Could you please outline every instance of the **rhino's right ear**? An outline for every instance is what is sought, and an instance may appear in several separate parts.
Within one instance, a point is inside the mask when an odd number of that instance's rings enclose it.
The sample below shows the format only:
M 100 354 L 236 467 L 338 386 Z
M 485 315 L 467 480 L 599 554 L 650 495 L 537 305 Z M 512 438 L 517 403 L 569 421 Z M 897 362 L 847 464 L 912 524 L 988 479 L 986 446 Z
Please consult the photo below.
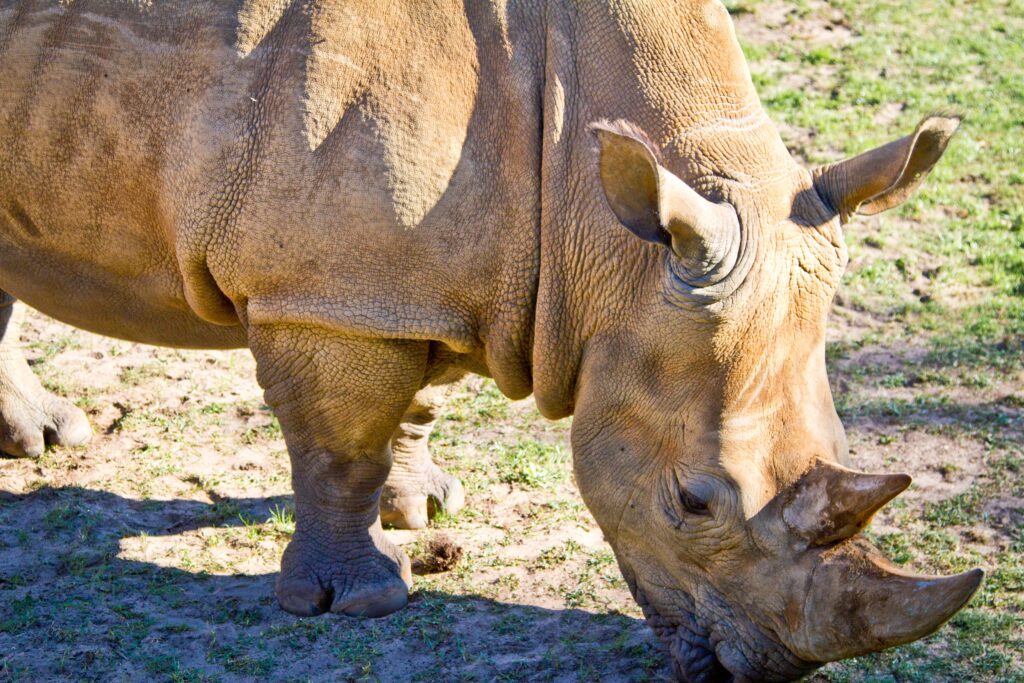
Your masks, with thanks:
M 641 131 L 623 122 L 599 122 L 590 126 L 599 141 L 599 166 L 602 187 L 609 206 L 620 222 L 639 238 L 670 246 L 691 280 L 698 282 L 712 272 L 728 273 L 736 262 L 739 244 L 739 223 L 735 210 L 727 204 L 718 204 L 705 199 L 682 180 L 661 165 L 654 146 Z
M 847 223 L 854 214 L 873 215 L 901 204 L 921 183 L 942 156 L 960 124 L 960 117 L 955 115 L 937 115 L 924 118 L 913 134 L 840 162 L 819 167 L 812 171 L 815 188 L 839 215 L 842 223 Z

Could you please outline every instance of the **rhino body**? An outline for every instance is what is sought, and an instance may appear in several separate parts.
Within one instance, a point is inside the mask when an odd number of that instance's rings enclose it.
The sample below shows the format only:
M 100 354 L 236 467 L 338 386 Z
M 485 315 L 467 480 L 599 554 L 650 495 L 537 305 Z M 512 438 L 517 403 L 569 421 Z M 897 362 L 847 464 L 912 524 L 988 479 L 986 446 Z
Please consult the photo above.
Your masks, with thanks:
M 336 2 L 269 0 L 135 2 L 82 0 L 71 2 L 0 2 L 0 283 L 3 293 L 0 386 L 1 446 L 11 454 L 38 455 L 46 439 L 72 445 L 89 440 L 89 424 L 75 406 L 44 391 L 17 351 L 17 299 L 57 319 L 101 334 L 167 346 L 252 349 L 266 399 L 279 417 L 292 460 L 297 524 L 275 591 L 283 608 L 298 614 L 386 614 L 406 604 L 409 562 L 381 533 L 381 521 L 416 529 L 428 523 L 428 509 L 461 507 L 462 485 L 431 463 L 425 444 L 448 385 L 468 371 L 488 375 L 512 399 L 534 394 L 544 416 L 573 415 L 574 469 L 583 497 L 612 545 L 629 587 L 669 649 L 681 680 L 786 680 L 828 661 L 906 642 L 932 632 L 967 601 L 981 580 L 978 571 L 947 579 L 901 575 L 857 535 L 875 511 L 910 482 L 904 475 L 869 475 L 848 471 L 845 439 L 833 406 L 824 366 L 824 318 L 846 260 L 840 227 L 856 213 L 882 210 L 903 200 L 937 161 L 958 123 L 951 117 L 928 118 L 913 135 L 846 162 L 808 172 L 793 161 L 759 104 L 727 13 L 718 2 Z

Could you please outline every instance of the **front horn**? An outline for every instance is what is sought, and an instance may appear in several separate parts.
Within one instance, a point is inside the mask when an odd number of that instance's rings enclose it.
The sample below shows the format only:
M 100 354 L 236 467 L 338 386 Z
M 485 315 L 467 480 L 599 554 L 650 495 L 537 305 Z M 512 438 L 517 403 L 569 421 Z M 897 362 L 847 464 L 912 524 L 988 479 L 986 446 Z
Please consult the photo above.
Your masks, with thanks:
M 893 566 L 866 540 L 859 538 L 821 552 L 811 577 L 802 612 L 803 620 L 793 650 L 803 659 L 824 662 L 862 655 L 913 641 L 931 634 L 963 607 L 979 588 L 984 575 L 980 568 L 949 577 L 939 577 L 911 574 Z

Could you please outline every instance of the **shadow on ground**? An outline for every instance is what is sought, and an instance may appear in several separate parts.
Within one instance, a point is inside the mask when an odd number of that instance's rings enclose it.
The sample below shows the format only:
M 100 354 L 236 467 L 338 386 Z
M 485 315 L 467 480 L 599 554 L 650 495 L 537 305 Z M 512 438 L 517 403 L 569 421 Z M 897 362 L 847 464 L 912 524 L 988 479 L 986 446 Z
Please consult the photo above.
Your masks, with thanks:
M 214 528 L 212 534 L 230 555 L 232 539 L 291 503 L 291 497 L 213 499 L 212 503 L 188 500 L 133 500 L 108 492 L 77 487 L 41 488 L 25 495 L 0 491 L 0 681 L 13 680 L 291 680 L 548 680 L 669 680 L 665 656 L 642 621 L 617 613 L 603 614 L 574 609 L 550 609 L 499 602 L 484 595 L 460 595 L 414 589 L 408 608 L 385 619 L 295 618 L 279 610 L 273 597 L 274 572 L 224 573 L 196 567 L 191 545 L 184 544 L 171 565 L 162 551 L 151 561 L 124 558 L 124 543 L 133 540 L 132 556 L 139 555 L 138 543 L 168 544 L 190 531 Z M 276 564 L 280 543 L 264 543 L 268 557 Z M 237 547 L 236 554 L 255 552 L 253 546 Z
M 957 435 L 1011 439 L 1020 439 L 1024 434 L 1024 410 L 1014 404 L 1004 400 L 973 402 L 958 402 L 924 392 L 912 399 L 897 397 L 880 397 L 845 400 L 838 408 L 846 429 L 868 428 L 883 424 L 897 424 L 909 427 L 938 428 L 949 432 L 952 437 Z

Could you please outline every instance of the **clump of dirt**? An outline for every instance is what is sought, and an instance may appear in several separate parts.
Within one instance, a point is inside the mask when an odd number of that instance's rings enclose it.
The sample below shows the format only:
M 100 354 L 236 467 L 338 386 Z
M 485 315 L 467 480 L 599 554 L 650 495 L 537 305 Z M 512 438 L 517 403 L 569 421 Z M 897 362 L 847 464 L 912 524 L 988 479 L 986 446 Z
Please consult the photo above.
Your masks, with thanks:
M 437 534 L 426 542 L 421 552 L 415 553 L 411 559 L 412 570 L 413 574 L 422 575 L 446 572 L 455 568 L 462 559 L 464 552 L 462 547 L 457 544 L 446 534 Z

